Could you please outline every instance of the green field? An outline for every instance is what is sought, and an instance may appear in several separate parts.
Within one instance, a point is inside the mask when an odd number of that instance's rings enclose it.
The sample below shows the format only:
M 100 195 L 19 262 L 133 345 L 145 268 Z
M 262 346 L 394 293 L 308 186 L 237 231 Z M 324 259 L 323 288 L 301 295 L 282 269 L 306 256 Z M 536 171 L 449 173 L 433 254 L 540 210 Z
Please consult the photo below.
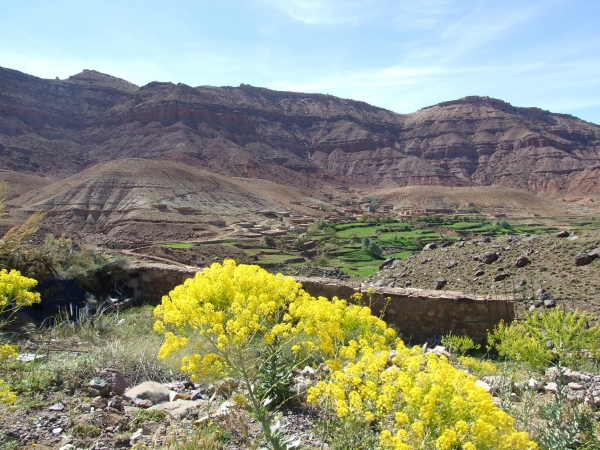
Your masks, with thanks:
M 185 249 L 193 247 L 195 245 L 192 243 L 165 243 L 160 245 L 163 247 L 175 249 Z

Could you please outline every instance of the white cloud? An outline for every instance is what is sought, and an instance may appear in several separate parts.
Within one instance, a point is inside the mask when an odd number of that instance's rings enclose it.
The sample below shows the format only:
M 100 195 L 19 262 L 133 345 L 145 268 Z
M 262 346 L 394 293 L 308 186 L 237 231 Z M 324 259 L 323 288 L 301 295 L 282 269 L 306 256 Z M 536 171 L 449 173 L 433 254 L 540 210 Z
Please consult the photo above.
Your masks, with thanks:
M 294 19 L 309 25 L 320 24 L 356 24 L 361 23 L 373 17 L 375 7 L 383 1 L 379 0 L 275 0 L 262 0 L 263 3 L 275 8 Z

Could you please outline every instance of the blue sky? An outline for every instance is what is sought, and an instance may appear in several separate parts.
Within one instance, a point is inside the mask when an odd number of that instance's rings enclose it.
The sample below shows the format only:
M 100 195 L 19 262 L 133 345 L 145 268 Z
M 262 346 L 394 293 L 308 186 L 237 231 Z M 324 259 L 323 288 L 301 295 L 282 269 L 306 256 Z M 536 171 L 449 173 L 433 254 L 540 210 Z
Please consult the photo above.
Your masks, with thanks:
M 600 125 L 600 0 L 469 1 L 465 0 L 228 0 L 165 1 L 5 0 L 0 11 L 0 65 L 45 78 L 67 77 L 84 69 L 95 69 L 142 85 L 155 80 L 200 85 L 234 86 L 245 83 L 274 89 L 324 93 L 360 100 L 406 114 L 428 105 L 469 95 L 489 95 L 519 106 L 535 106 L 576 116 Z

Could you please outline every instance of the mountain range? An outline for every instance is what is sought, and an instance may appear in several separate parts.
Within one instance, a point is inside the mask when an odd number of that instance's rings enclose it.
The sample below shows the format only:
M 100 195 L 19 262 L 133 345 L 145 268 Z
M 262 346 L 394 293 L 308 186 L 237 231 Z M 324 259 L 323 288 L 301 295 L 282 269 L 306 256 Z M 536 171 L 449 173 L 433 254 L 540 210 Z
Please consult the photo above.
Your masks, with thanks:
M 214 87 L 155 82 L 140 86 L 89 69 L 63 80 L 42 79 L 10 69 L 0 68 L 0 174 L 10 185 L 15 206 L 52 211 L 56 214 L 68 210 L 128 213 L 140 205 L 175 197 L 179 205 L 211 212 L 214 217 L 221 216 L 214 200 L 193 196 L 195 180 L 202 179 L 201 185 L 225 185 L 229 204 L 249 204 L 261 209 L 290 206 L 276 197 L 260 195 L 262 185 L 294 202 L 309 198 L 324 202 L 333 185 L 366 191 L 417 186 L 474 187 L 482 186 L 520 189 L 535 194 L 576 198 L 600 193 L 600 126 L 566 115 L 534 108 L 516 107 L 494 98 L 473 96 L 434 105 L 409 114 L 399 114 L 361 102 L 327 95 L 277 91 L 242 84 L 238 87 Z

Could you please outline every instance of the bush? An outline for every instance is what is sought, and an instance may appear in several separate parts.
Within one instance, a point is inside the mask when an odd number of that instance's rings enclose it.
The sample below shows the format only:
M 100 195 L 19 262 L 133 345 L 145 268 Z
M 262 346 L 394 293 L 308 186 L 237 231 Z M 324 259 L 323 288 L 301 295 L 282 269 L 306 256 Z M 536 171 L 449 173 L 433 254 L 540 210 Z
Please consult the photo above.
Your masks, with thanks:
M 155 330 L 165 334 L 165 341 L 159 353 L 161 359 L 175 353 L 182 355 L 182 370 L 193 378 L 235 376 L 243 382 L 246 407 L 261 425 L 267 441 L 275 449 L 289 448 L 272 425 L 272 415 L 267 408 L 274 398 L 273 392 L 260 392 L 256 387 L 269 380 L 278 391 L 293 368 L 277 361 L 295 361 L 296 365 L 310 364 L 328 368 L 320 373 L 321 381 L 308 390 L 308 402 L 321 406 L 327 415 L 332 412 L 351 429 L 369 428 L 378 435 L 380 449 L 436 448 L 441 449 L 536 449 L 526 433 L 515 431 L 511 417 L 494 406 L 491 396 L 475 384 L 474 378 L 451 366 L 446 358 L 431 354 L 422 354 L 419 347 L 407 348 L 383 320 L 372 315 L 369 307 L 350 304 L 338 298 L 311 297 L 291 278 L 270 274 L 256 266 L 237 265 L 230 260 L 222 264 L 214 264 L 169 293 L 155 311 Z
M 579 368 L 587 360 L 591 359 L 598 360 L 600 356 L 600 325 L 588 327 L 588 315 L 576 311 L 567 312 L 559 308 L 543 312 L 535 312 L 526 316 L 524 321 L 507 324 L 501 322 L 488 336 L 489 347 L 497 350 L 500 356 L 517 361 L 521 361 L 536 369 L 543 369 L 552 364 L 565 365 L 572 368 Z
M 374 257 L 379 258 L 382 254 L 382 250 L 379 244 L 365 236 L 362 241 L 362 250 Z

